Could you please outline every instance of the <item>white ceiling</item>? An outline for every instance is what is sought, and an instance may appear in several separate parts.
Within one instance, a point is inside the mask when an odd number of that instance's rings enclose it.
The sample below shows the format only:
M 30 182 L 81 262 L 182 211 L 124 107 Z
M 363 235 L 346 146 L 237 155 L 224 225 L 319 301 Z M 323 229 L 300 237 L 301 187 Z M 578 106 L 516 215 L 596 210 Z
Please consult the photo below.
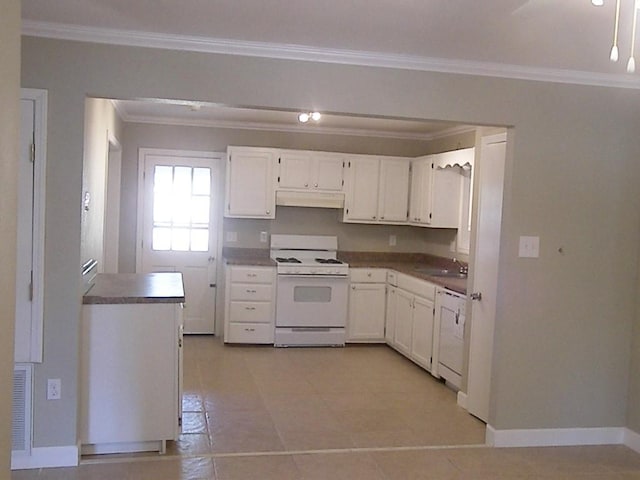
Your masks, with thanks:
M 22 0 L 23 32 L 29 35 L 113 43 L 346 63 L 363 64 L 563 82 L 640 88 L 640 74 L 626 74 L 625 67 L 630 48 L 631 23 L 635 0 L 621 0 L 620 61 L 614 64 L 608 60 L 613 34 L 615 0 L 605 0 L 605 7 L 594 7 L 589 0 L 212 0 Z M 213 108 L 202 108 L 200 112 L 191 112 L 183 106 L 158 104 L 123 104 L 120 110 L 138 119 L 161 115 L 186 123 L 207 115 L 206 122 L 236 121 L 235 116 L 250 113 L 225 110 L 215 113 Z M 374 118 L 370 125 L 360 125 L 350 116 L 348 122 L 326 116 L 324 127 L 403 131 L 409 133 L 432 134 L 435 125 L 414 122 L 390 124 Z M 243 121 L 262 123 L 283 121 L 271 112 L 269 120 L 256 116 Z

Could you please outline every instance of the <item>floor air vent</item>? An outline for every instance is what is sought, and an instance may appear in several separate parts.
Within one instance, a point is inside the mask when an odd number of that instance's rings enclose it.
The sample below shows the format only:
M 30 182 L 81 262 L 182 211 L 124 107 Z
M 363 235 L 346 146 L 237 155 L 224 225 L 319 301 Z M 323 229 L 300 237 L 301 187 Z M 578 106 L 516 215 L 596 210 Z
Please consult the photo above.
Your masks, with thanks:
M 12 452 L 30 454 L 31 438 L 31 409 L 32 405 L 31 396 L 32 374 L 32 366 L 28 364 L 16 364 L 14 368 L 13 401 L 12 432 Z

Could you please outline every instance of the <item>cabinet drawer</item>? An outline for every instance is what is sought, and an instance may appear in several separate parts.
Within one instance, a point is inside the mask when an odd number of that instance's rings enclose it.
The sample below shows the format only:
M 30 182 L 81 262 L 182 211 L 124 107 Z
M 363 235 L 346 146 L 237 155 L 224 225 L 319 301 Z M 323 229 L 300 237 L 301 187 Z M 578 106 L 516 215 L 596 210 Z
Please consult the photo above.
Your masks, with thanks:
M 250 323 L 229 323 L 229 326 L 226 338 L 227 343 L 244 343 L 267 344 L 273 344 L 274 340 L 274 327 L 272 324 Z
M 231 282 L 246 283 L 273 283 L 273 277 L 274 269 L 267 267 L 259 268 L 261 267 L 243 267 L 235 266 L 231 268 Z
M 436 287 L 434 284 L 403 274 L 398 274 L 398 287 L 402 289 L 429 300 L 434 300 Z
M 249 284 L 233 283 L 230 288 L 230 300 L 233 301 L 237 300 L 256 301 L 270 301 L 272 298 L 272 285 L 254 284 Z
M 392 270 L 388 270 L 387 273 L 387 283 L 388 283 L 393 286 L 397 286 L 397 281 L 398 273 Z
M 232 301 L 230 304 L 229 320 L 233 323 L 271 323 L 271 312 L 272 302 L 244 302 Z
M 386 283 L 386 269 L 378 268 L 351 268 L 350 271 L 350 279 L 352 283 Z

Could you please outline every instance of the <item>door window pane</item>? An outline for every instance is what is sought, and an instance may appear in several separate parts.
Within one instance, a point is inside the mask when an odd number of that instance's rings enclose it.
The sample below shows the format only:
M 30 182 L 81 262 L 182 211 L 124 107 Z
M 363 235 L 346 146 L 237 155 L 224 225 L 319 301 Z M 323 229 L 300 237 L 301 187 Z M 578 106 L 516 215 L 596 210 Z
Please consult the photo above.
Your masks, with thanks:
M 154 170 L 152 244 L 152 250 L 197 251 L 208 251 L 209 243 L 209 222 L 211 203 L 211 172 L 209 168 L 195 168 L 179 166 L 156 166 Z
M 192 229 L 191 232 L 191 250 L 196 251 L 205 252 L 209 250 L 209 244 L 208 246 L 209 238 L 209 234 L 208 229 Z

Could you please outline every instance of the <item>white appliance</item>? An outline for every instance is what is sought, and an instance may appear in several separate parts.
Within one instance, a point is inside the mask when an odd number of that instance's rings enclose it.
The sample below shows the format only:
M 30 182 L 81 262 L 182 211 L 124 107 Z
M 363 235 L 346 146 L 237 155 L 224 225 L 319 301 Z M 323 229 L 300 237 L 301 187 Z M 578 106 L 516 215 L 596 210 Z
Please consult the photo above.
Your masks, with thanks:
M 271 258 L 277 262 L 277 278 L 275 346 L 344 346 L 346 337 L 346 325 L 348 302 L 348 264 L 337 259 L 337 236 L 286 235 L 271 235 Z
M 463 365 L 464 345 L 465 310 L 466 296 L 447 290 L 442 290 L 438 298 L 440 319 L 440 333 L 439 340 L 438 369 L 439 375 L 447 380 L 450 384 L 459 389 L 461 386 L 461 378 Z

